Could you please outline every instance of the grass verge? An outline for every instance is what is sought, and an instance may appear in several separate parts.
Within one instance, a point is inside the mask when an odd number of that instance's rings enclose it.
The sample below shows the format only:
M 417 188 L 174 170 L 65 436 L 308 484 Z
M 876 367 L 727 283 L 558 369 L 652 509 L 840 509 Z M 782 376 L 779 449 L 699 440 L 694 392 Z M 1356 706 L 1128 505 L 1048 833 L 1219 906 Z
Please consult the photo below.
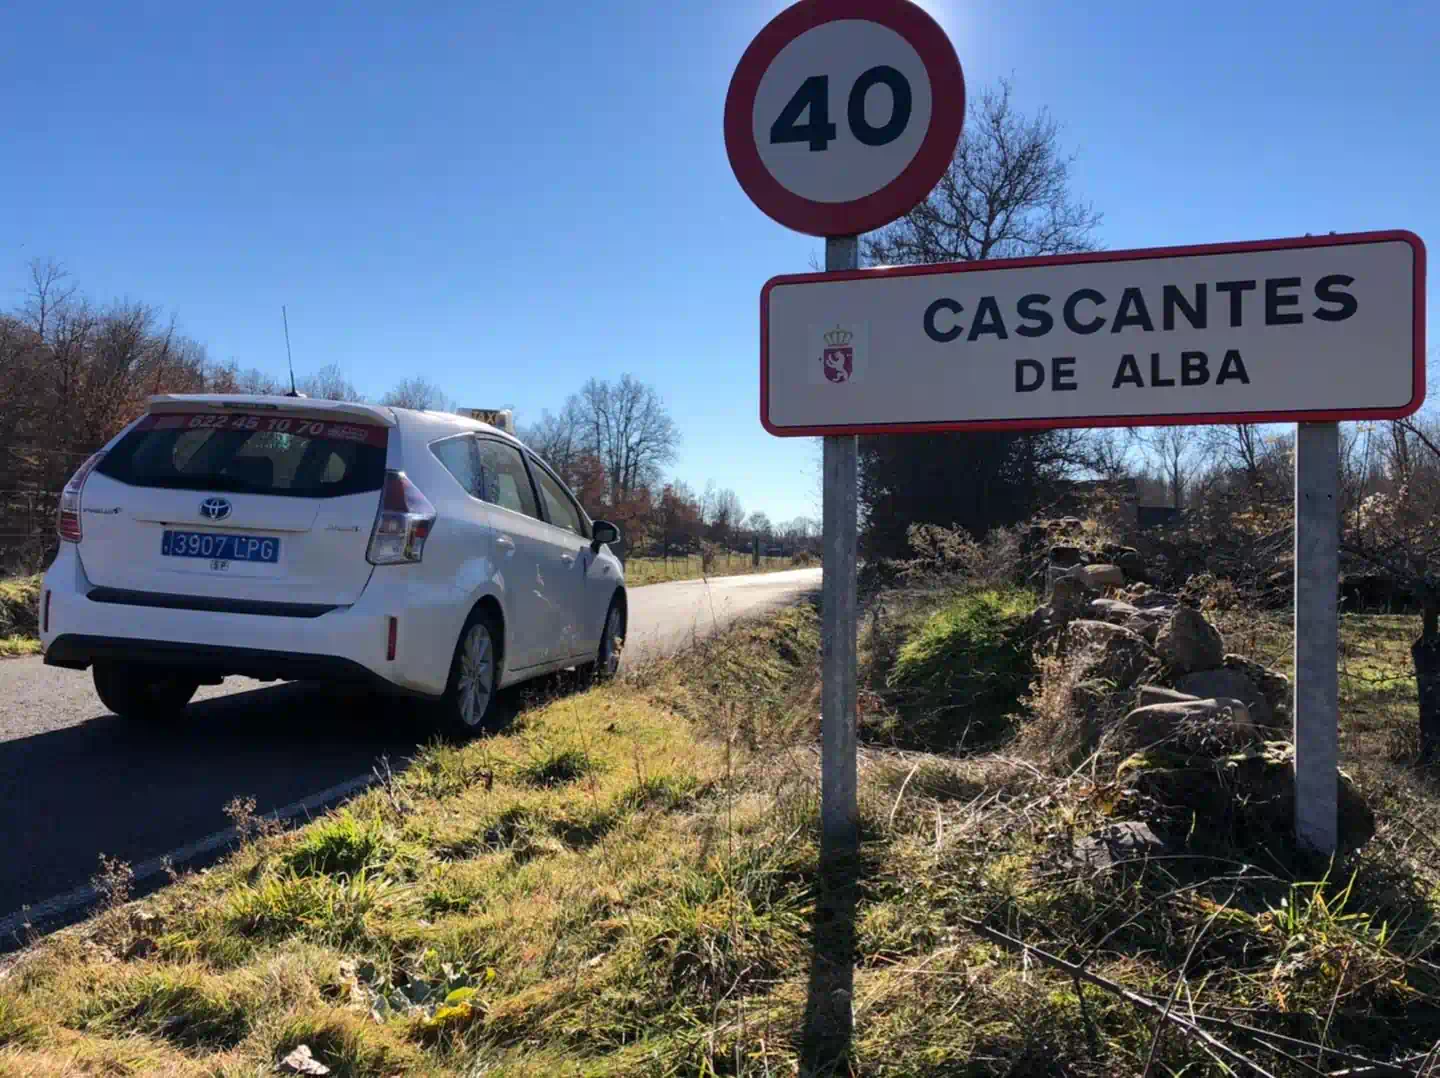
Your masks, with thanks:
M 706 576 L 715 577 L 784 571 L 804 567 L 789 557 L 762 556 L 759 567 L 754 567 L 750 554 L 721 555 L 716 558 L 709 572 L 705 572 L 700 554 L 668 558 L 630 558 L 625 563 L 626 583 L 632 587 L 660 583 L 699 579 Z
M 384 784 L 297 833 L 256 839 L 222 865 L 37 944 L 0 975 L 0 1074 L 262 1074 L 303 1044 L 336 1075 L 770 1075 L 795 1073 L 806 1006 L 818 834 L 815 614 L 804 607 L 734 631 L 613 685 L 527 710 L 510 730 L 463 747 L 434 746 Z M 1180 850 L 1103 869 L 1075 862 L 1074 839 L 1114 821 L 1104 784 L 1001 754 L 954 756 L 863 748 L 853 1074 L 883 1076 L 1220 1075 L 1216 1044 L 1282 1077 L 1351 1069 L 1428 1050 L 1440 1036 L 1440 862 L 1433 838 L 1438 792 L 1431 778 L 1402 768 L 1361 772 L 1381 825 L 1360 855 L 1304 873 Z M 918 610 L 895 650 L 933 639 L 932 611 Z
M 38 608 L 41 580 L 40 573 L 26 576 L 0 579 L 0 658 L 38 653 Z

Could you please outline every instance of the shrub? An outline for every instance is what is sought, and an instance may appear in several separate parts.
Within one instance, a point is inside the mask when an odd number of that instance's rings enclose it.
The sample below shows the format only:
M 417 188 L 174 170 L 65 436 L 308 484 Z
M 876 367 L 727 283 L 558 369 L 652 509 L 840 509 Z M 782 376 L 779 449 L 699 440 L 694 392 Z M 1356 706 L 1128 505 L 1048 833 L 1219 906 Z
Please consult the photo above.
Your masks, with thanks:
M 899 649 L 885 683 L 902 719 L 896 730 L 899 742 L 927 748 L 973 748 L 993 743 L 1012 729 L 1012 716 L 1032 674 L 1029 652 L 1022 630 L 1034 604 L 1033 596 L 1025 592 L 993 589 L 958 596 L 930 615 Z

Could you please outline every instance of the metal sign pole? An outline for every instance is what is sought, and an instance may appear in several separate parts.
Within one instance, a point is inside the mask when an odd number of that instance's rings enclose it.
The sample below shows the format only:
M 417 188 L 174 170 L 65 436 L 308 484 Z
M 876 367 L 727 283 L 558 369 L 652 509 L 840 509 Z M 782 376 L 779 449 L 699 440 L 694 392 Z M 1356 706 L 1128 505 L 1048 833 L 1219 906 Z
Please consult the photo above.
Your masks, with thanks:
M 1294 655 L 1295 681 L 1294 729 L 1295 763 L 1295 822 L 1297 841 L 1303 847 L 1328 856 L 1336 850 L 1338 835 L 1338 521 L 1339 431 L 1337 422 L 1297 423 L 1295 470 Z
M 853 1028 L 853 967 L 855 887 L 859 847 L 856 741 L 857 665 L 857 477 L 858 449 L 856 436 L 826 436 L 823 443 L 822 714 L 820 886 L 820 914 L 816 929 L 816 975 L 811 994 L 805 1073 L 835 1062 L 848 1052 Z M 858 241 L 854 236 L 826 238 L 827 270 L 858 269 Z

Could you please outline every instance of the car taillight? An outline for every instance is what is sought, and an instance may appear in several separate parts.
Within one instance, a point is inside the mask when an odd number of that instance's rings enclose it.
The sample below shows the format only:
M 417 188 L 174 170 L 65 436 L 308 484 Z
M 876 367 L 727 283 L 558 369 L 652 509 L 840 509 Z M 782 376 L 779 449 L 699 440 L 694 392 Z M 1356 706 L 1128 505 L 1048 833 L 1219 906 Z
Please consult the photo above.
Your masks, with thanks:
M 367 554 L 368 561 L 375 565 L 398 564 L 421 561 L 424 545 L 436 518 L 435 508 L 402 471 L 389 470 L 386 474 L 380 503 Z
M 72 476 L 61 493 L 57 514 L 57 534 L 62 541 L 79 542 L 82 537 L 81 512 L 81 497 L 84 485 L 89 475 L 105 455 L 103 450 L 91 455 Z

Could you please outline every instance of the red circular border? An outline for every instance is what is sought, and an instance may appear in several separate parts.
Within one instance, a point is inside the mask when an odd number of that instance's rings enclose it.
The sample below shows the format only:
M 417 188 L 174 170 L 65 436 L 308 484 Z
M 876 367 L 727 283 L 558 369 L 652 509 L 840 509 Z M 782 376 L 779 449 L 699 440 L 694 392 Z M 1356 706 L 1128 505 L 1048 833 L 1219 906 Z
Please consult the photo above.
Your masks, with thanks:
M 725 103 L 724 132 L 729 161 L 742 188 L 762 211 L 785 227 L 816 236 L 858 235 L 894 221 L 919 204 L 942 178 L 951 161 L 961 133 L 965 110 L 965 84 L 960 62 L 946 34 L 927 12 L 907 0 L 802 0 L 780 13 L 760 31 L 743 55 L 732 78 Z M 917 51 L 930 77 L 932 97 L 931 121 L 918 152 L 898 177 L 876 192 L 849 203 L 821 203 L 798 196 L 781 185 L 763 164 L 753 136 L 753 108 L 760 81 L 780 51 L 800 35 L 825 23 L 850 19 L 872 21 L 895 31 Z

